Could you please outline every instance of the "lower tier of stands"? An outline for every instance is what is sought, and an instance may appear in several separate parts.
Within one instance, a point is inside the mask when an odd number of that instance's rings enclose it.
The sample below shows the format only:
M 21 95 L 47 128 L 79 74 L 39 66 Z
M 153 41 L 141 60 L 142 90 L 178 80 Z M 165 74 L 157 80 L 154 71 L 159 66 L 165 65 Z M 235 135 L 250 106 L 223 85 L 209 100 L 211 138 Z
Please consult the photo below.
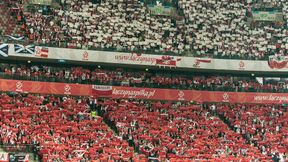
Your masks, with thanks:
M 99 104 L 101 105 L 100 114 L 104 114 L 104 118 L 111 127 L 121 136 L 134 146 L 135 151 L 146 156 L 158 158 L 161 160 L 168 158 L 173 159 L 182 159 L 179 161 L 185 161 L 185 159 L 211 159 L 211 161 L 222 161 L 226 159 L 229 161 L 258 161 L 269 161 L 272 156 L 280 157 L 282 161 L 288 153 L 287 119 L 288 115 L 286 107 L 278 106 L 257 105 L 253 104 L 247 105 L 222 104 L 212 105 L 193 105 L 190 103 L 157 102 L 128 100 L 121 99 L 116 102 L 113 100 L 105 100 Z M 239 116 L 237 122 L 233 122 L 233 116 Z M 230 111 L 226 110 L 221 111 L 223 107 L 230 107 Z M 231 107 L 238 107 L 235 110 Z M 249 112 L 249 116 L 245 114 Z
M 172 162 L 181 161 L 197 161 L 201 160 L 218 161 L 256 161 L 287 160 L 288 137 L 287 126 L 287 108 L 277 105 L 237 104 L 207 104 L 195 105 L 190 102 L 167 102 L 127 99 L 94 99 L 90 97 L 72 97 L 66 96 L 58 97 L 51 95 L 11 94 L 7 95 L 3 93 L 0 97 L 0 142 L 5 145 L 18 145 L 33 144 L 42 161 L 120 161 L 143 161 L 151 160 L 164 161 L 168 159 Z
M 97 160 L 105 161 L 109 159 L 119 160 L 120 159 L 127 161 L 134 157 L 133 150 L 126 141 L 118 138 L 103 122 L 103 118 L 97 116 L 92 118 L 88 112 L 88 109 L 85 98 L 78 99 L 67 97 L 60 98 L 51 96 L 46 96 L 36 95 L 38 96 L 29 95 L 25 96 L 19 95 L 11 97 L 3 93 L 0 97 L 1 117 L 0 121 L 1 125 L 0 137 L 2 143 L 8 145 L 15 145 L 32 144 L 37 148 L 37 152 L 40 156 L 42 162 L 53 161 L 64 161 L 62 162 L 83 160 L 88 161 Z

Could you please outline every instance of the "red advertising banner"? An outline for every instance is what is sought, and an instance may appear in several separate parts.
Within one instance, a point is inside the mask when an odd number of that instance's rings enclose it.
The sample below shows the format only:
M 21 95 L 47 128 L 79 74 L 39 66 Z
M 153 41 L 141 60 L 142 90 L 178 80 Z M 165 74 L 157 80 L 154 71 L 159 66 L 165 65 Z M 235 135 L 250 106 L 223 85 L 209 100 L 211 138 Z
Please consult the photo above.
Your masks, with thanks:
M 24 93 L 28 92 L 30 93 L 51 94 L 71 95 L 75 95 L 84 96 L 92 94 L 91 91 L 91 85 L 71 84 L 62 83 L 42 82 L 27 81 L 13 80 L 9 80 L 1 79 L 0 82 L 0 90 L 3 91 L 10 91 Z
M 219 102 L 242 103 L 270 103 L 277 104 L 288 103 L 288 93 L 263 93 L 241 92 L 225 92 L 185 90 L 166 89 L 150 88 L 136 88 L 132 87 L 110 86 L 87 85 L 77 84 L 56 83 L 46 82 L 23 81 L 17 80 L 10 80 L 0 79 L 0 91 L 10 91 L 23 93 L 27 92 L 31 93 L 50 94 L 70 95 L 79 96 L 98 96 L 102 97 L 123 98 L 134 98 L 138 99 L 159 100 L 189 101 L 204 102 Z
M 185 101 L 208 102 L 218 102 L 241 103 L 270 103 L 277 104 L 288 103 L 288 93 L 263 93 L 241 92 L 230 92 L 208 91 L 184 90 L 161 89 L 149 88 L 145 88 L 123 87 L 113 87 L 112 94 L 112 98 L 135 98 L 140 99 L 163 100 Z

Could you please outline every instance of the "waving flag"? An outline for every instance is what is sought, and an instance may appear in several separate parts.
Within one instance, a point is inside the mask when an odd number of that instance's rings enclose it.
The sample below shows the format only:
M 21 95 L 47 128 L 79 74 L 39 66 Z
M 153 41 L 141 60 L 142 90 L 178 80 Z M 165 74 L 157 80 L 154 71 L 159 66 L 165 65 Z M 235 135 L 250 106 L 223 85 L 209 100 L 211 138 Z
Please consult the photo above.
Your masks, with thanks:
M 34 54 L 35 52 L 35 46 L 33 45 L 24 46 L 19 44 L 16 44 L 14 45 L 15 53 L 20 54 Z
M 8 57 L 8 53 L 9 45 L 7 44 L 1 44 L 0 47 L 0 57 Z
M 268 64 L 271 69 L 280 69 L 287 68 L 288 66 L 288 58 L 287 56 L 283 56 L 271 55 L 273 56 L 269 56 Z

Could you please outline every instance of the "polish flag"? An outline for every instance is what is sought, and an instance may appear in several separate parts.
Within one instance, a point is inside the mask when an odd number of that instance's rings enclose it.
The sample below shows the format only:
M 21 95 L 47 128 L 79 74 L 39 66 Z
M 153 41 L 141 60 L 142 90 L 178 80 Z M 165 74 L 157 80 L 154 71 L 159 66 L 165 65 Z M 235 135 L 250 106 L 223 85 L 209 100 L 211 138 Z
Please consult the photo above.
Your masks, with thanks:
M 108 96 L 112 95 L 112 86 L 95 85 L 94 85 L 92 85 L 92 94 L 98 96 Z

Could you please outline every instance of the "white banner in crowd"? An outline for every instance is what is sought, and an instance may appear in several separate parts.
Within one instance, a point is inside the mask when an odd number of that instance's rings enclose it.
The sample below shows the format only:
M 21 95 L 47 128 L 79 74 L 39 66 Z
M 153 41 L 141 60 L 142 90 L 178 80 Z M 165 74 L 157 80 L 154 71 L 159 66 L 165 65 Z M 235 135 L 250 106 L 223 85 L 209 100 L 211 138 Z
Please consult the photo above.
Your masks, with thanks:
M 19 45 L 9 45 L 9 56 L 28 57 L 32 57 L 50 59 L 91 62 L 106 63 L 135 65 L 148 66 L 176 67 L 181 68 L 199 69 L 216 70 L 250 71 L 269 72 L 288 72 L 288 58 L 284 57 L 272 56 L 266 61 L 244 60 L 222 59 L 199 58 L 193 57 L 167 56 L 146 54 L 130 53 L 114 52 L 100 51 L 86 50 L 76 49 L 62 48 L 40 47 L 38 46 L 34 47 L 30 45 L 26 46 Z

